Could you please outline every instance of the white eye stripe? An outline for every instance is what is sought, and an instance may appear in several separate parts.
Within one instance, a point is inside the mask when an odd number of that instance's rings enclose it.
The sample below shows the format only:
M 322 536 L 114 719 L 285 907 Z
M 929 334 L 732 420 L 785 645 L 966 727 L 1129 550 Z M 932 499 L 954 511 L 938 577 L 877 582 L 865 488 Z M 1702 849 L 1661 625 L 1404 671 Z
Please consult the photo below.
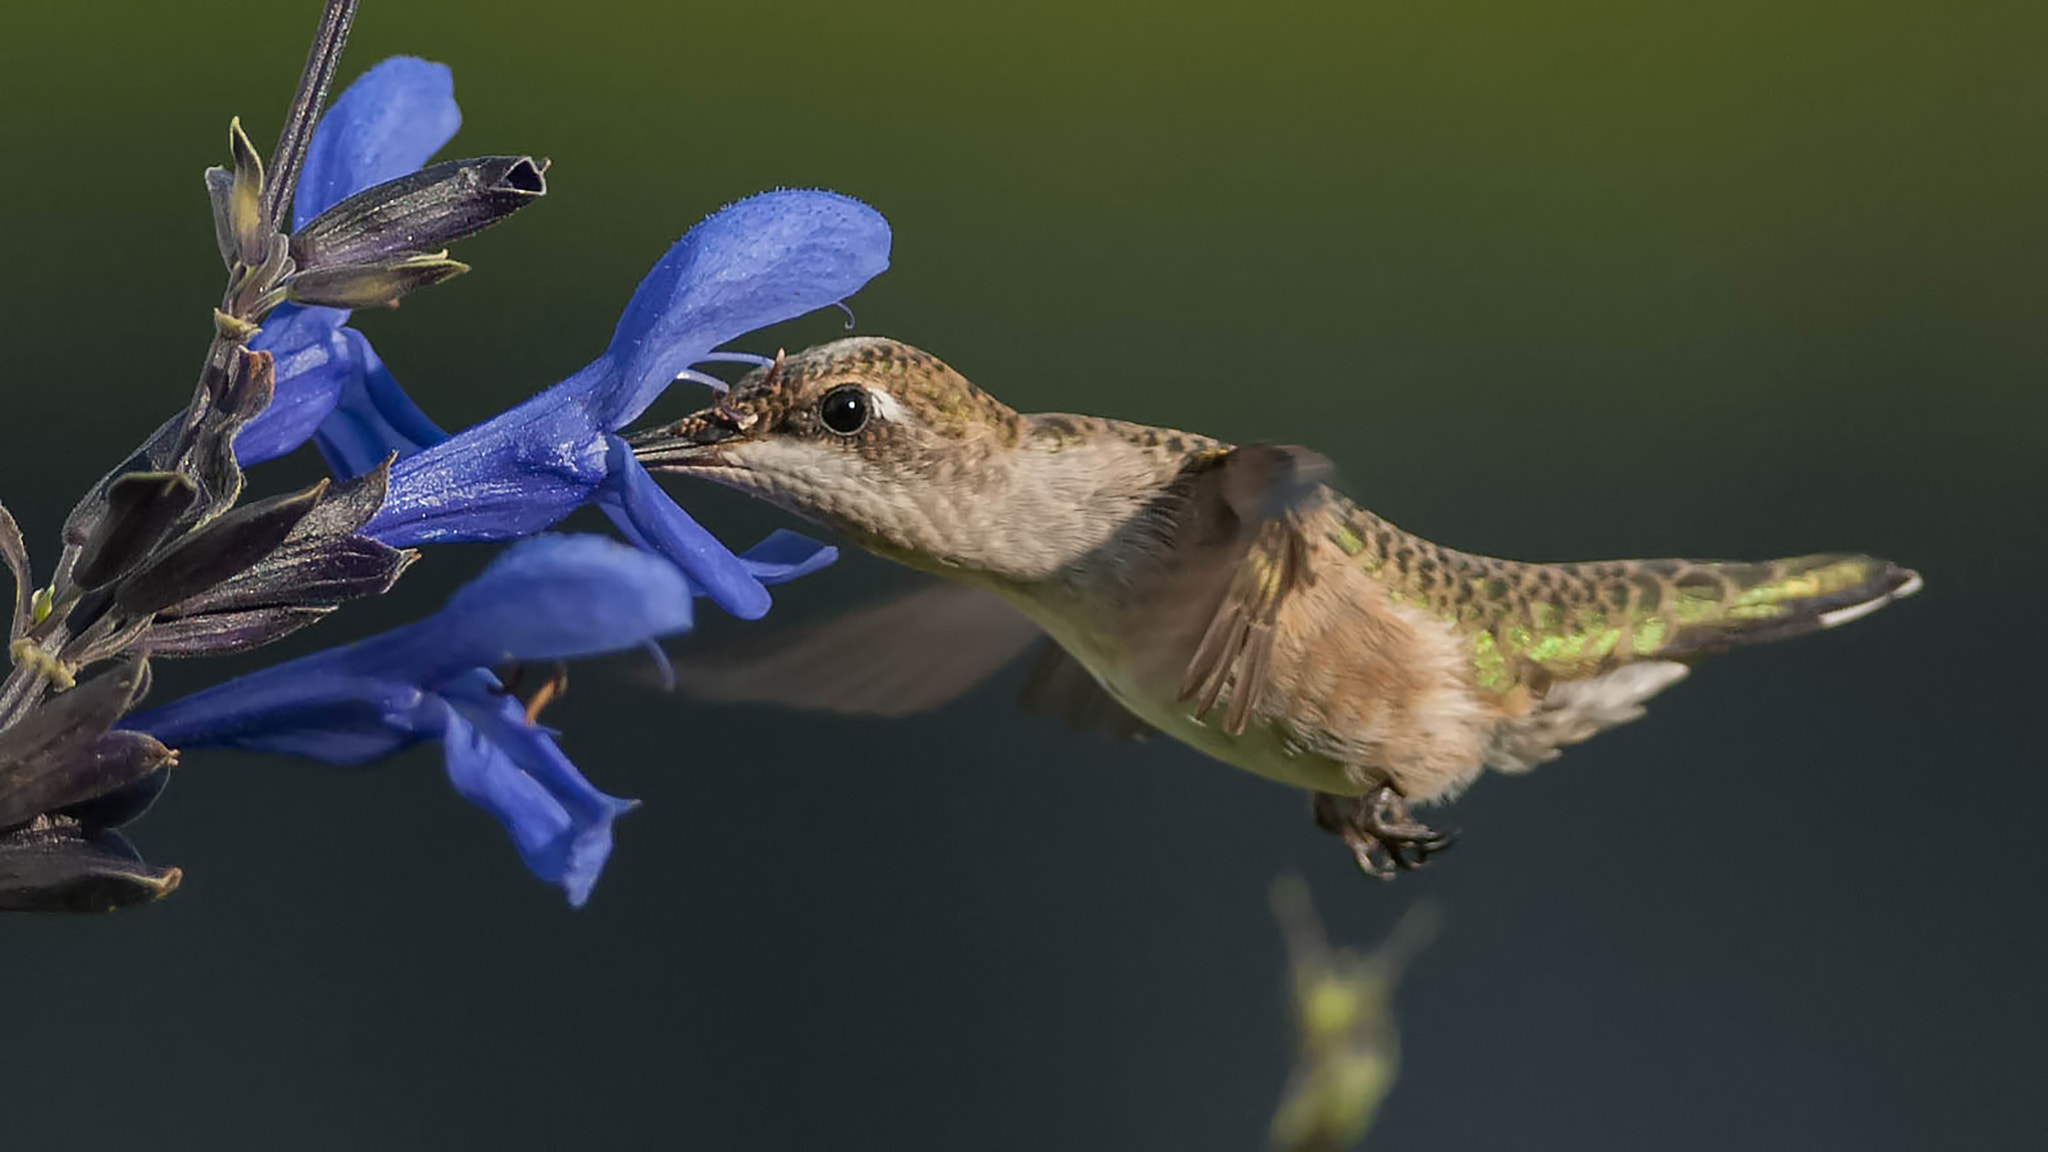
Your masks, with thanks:
M 886 420 L 897 421 L 903 417 L 905 411 L 899 401 L 887 392 L 876 388 L 870 388 L 865 390 L 868 397 L 871 414 Z

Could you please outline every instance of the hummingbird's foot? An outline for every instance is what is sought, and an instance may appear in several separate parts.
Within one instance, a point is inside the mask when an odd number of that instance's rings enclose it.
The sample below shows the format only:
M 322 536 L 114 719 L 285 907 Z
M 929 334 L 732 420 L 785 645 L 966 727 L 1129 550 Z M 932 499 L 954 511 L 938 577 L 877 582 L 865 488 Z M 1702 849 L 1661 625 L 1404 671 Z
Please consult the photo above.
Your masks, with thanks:
M 1413 817 L 1403 796 L 1390 785 L 1382 785 L 1358 797 L 1316 792 L 1312 810 L 1318 826 L 1342 838 L 1363 873 L 1390 880 L 1397 872 L 1420 868 L 1433 855 L 1451 846 L 1456 833 L 1434 830 Z

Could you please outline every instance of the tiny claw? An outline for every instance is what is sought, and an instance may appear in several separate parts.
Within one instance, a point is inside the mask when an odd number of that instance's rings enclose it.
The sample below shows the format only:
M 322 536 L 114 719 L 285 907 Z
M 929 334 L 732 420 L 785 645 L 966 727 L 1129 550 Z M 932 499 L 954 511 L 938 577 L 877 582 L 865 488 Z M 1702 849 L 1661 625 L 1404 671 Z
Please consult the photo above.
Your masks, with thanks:
M 1397 853 L 1390 851 L 1376 839 L 1348 831 L 1342 838 L 1352 852 L 1358 868 L 1365 875 L 1387 882 L 1394 878 L 1398 870 L 1407 870 L 1410 866 L 1405 863 Z
M 1458 838 L 1455 831 L 1438 831 L 1412 818 L 1404 798 L 1392 786 L 1383 785 L 1361 796 L 1349 797 L 1318 793 L 1312 810 L 1318 826 L 1339 836 L 1351 851 L 1362 873 L 1381 879 L 1390 879 L 1398 872 L 1419 869 L 1431 856 L 1448 848 Z

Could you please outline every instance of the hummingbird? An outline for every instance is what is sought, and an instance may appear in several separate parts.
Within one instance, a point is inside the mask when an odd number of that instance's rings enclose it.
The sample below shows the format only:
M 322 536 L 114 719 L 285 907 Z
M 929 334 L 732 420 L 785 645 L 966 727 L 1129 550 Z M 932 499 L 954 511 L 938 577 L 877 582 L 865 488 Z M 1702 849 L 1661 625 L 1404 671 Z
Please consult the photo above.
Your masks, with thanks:
M 889 338 L 853 337 L 818 346 L 753 370 L 702 411 L 629 438 L 635 457 L 651 470 L 699 476 L 780 505 L 885 558 L 945 579 L 935 592 L 857 612 L 743 663 L 686 671 L 685 687 L 709 697 L 901 716 L 958 696 L 1036 640 L 1048 640 L 1024 687 L 1024 704 L 1127 738 L 1159 732 L 1217 760 L 1308 792 L 1315 823 L 1341 839 L 1362 871 L 1381 878 L 1419 866 L 1453 839 L 1419 819 L 1415 806 L 1453 799 L 1487 768 L 1520 774 L 1603 730 L 1641 717 L 1645 703 L 1713 652 L 1834 628 L 1920 589 L 1917 573 L 1873 556 L 1828 552 L 1760 562 L 1667 559 L 1528 564 L 1452 550 L 1400 529 L 1334 490 L 1330 462 L 1302 446 L 1232 443 L 1165 428 L 1087 415 L 1016 412 L 929 353 Z

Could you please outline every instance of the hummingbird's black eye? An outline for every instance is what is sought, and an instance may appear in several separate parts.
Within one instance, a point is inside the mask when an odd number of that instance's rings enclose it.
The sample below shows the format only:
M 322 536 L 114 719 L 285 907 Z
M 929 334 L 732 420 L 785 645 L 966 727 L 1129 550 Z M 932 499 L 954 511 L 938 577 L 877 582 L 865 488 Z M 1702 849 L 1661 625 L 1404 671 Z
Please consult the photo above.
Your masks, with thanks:
M 869 415 L 869 401 L 864 389 L 856 385 L 847 385 L 832 390 L 821 399 L 819 406 L 820 418 L 827 428 L 840 435 L 856 434 L 866 423 Z

